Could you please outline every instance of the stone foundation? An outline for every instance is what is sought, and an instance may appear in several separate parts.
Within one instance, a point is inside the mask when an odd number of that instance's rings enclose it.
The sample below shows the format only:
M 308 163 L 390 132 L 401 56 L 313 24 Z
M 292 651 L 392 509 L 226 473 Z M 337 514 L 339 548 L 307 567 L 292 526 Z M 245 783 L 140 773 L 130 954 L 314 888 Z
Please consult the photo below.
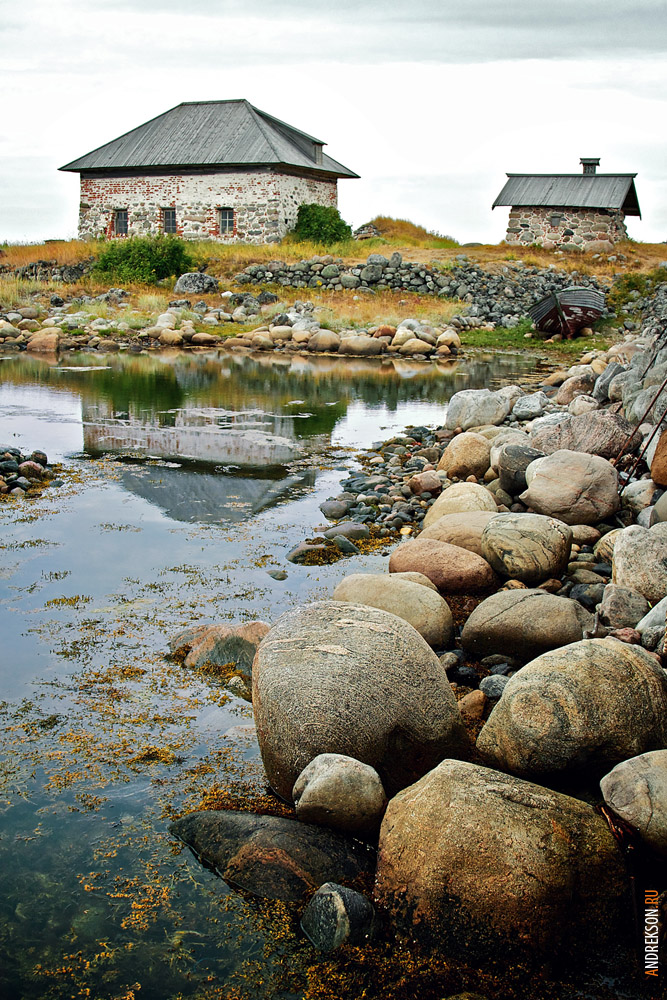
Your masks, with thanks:
M 155 234 L 163 231 L 163 208 L 176 209 L 176 235 L 188 239 L 211 239 L 226 243 L 251 243 L 258 244 L 278 242 L 295 226 L 299 206 L 305 202 L 337 207 L 337 180 L 294 175 L 261 168 L 250 168 L 243 171 L 226 171 L 172 175 L 112 176 L 103 175 L 81 176 L 81 195 L 79 233 L 81 239 L 115 236 L 114 223 L 116 210 L 127 210 L 127 236 Z M 233 231 L 220 234 L 218 209 L 232 209 L 234 213 Z
M 628 238 L 623 212 L 617 210 L 531 207 L 513 208 L 510 213 L 506 239 L 506 243 L 525 245 L 538 244 L 548 249 L 567 246 L 587 249 L 588 244 L 603 241 L 613 244 Z

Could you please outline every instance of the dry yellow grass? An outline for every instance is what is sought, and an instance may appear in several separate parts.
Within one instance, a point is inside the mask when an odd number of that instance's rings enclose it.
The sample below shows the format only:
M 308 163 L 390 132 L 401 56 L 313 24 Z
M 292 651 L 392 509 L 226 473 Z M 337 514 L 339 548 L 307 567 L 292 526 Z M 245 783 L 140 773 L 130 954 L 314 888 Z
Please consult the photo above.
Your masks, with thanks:
M 12 268 L 21 267 L 39 260 L 52 261 L 59 265 L 76 263 L 84 259 L 95 255 L 99 252 L 100 246 L 99 242 L 95 241 L 86 242 L 77 240 L 62 240 L 30 245 L 18 244 L 0 244 L 0 265 Z
M 409 245 L 428 245 L 435 248 L 439 248 L 445 245 L 458 247 L 457 242 L 451 237 L 438 234 L 408 220 L 382 216 L 376 216 L 371 222 L 378 230 L 384 239 L 402 242 Z
M 357 295 L 352 289 L 339 292 L 307 289 L 284 289 L 283 302 L 291 302 L 297 300 L 313 302 L 317 308 L 317 316 L 322 326 L 337 330 L 352 328 L 360 329 L 385 324 L 396 326 L 405 318 L 415 318 L 435 326 L 448 324 L 450 318 L 460 312 L 464 304 L 457 300 L 444 300 L 429 296 L 420 296 L 388 291 L 369 295 Z M 258 325 L 258 318 L 248 325 L 249 329 Z

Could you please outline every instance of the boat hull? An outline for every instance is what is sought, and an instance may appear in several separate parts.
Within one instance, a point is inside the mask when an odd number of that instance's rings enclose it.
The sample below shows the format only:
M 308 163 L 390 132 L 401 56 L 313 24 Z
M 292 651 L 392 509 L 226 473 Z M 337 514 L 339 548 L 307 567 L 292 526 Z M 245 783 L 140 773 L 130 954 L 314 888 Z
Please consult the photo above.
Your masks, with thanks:
M 572 286 L 557 292 L 551 293 L 529 309 L 528 313 L 538 329 L 545 333 L 552 335 L 560 333 L 564 337 L 571 338 L 583 328 L 590 325 L 600 318 L 605 308 L 605 298 L 602 293 L 590 288 Z

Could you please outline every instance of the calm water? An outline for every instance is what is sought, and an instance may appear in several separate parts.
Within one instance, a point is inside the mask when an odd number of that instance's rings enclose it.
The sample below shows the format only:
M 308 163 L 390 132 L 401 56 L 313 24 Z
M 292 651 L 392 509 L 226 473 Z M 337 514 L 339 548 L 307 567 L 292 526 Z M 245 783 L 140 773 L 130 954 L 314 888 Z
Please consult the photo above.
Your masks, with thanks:
M 533 360 L 509 356 L 441 365 L 305 358 L 165 354 L 147 356 L 68 356 L 59 364 L 22 355 L 0 362 L 0 444 L 43 449 L 63 466 L 64 487 L 48 489 L 39 499 L 0 503 L 0 752 L 0 996 L 4 998 L 83 997 L 153 1000 L 187 997 L 357 997 L 391 996 L 371 962 L 350 969 L 342 959 L 323 963 L 297 933 L 293 911 L 239 896 L 174 845 L 166 830 L 170 815 L 209 801 L 212 794 L 250 803 L 265 793 L 248 704 L 230 697 L 214 679 L 190 672 L 164 659 L 167 639 L 191 622 L 271 620 L 296 603 L 329 596 L 337 581 L 352 570 L 380 570 L 387 562 L 381 553 L 323 567 L 291 566 L 284 554 L 322 522 L 318 507 L 355 465 L 354 449 L 391 436 L 408 424 L 441 423 L 447 399 L 458 389 L 494 386 L 531 377 Z M 377 949 L 386 969 L 400 959 L 386 943 Z M 286 569 L 288 579 L 278 583 L 267 574 L 269 569 Z M 481 978 L 479 990 L 500 999 Z

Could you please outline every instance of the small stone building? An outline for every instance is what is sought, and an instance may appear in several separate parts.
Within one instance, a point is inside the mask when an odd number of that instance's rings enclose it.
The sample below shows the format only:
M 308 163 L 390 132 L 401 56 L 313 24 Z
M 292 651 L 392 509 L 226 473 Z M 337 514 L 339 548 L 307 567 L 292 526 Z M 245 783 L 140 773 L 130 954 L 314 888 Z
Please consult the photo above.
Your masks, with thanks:
M 594 245 L 601 243 L 613 244 L 628 237 L 624 217 L 641 215 L 634 182 L 635 174 L 597 174 L 599 158 L 581 158 L 582 174 L 547 175 L 507 174 L 507 182 L 492 206 L 511 206 L 506 243 L 523 245 L 538 244 L 549 249 L 570 245 L 582 249 L 605 249 Z
M 166 233 L 194 239 L 211 239 L 223 242 L 270 243 L 279 241 L 295 224 L 299 205 L 307 203 L 337 206 L 337 178 L 355 178 L 359 176 L 324 153 L 323 142 L 261 111 L 244 100 L 184 103 L 60 168 L 80 174 L 81 191 L 79 225 L 79 238 L 112 237 Z

